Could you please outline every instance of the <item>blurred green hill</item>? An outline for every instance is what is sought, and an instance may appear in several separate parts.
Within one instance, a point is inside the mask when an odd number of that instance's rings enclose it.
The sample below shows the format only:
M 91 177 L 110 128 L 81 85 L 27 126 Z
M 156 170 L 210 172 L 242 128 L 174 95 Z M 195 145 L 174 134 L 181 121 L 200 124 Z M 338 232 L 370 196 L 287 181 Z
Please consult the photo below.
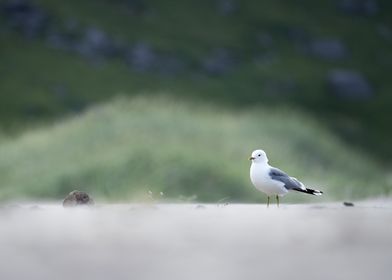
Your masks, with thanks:
M 299 112 L 288 109 L 282 113 L 263 107 L 233 111 L 210 105 L 181 102 L 164 94 L 154 98 L 138 97 L 130 99 L 123 97 L 106 104 L 97 106 L 82 115 L 73 117 L 44 128 L 28 131 L 18 138 L 4 139 L 0 142 L 0 200 L 16 198 L 59 199 L 74 189 L 83 189 L 99 200 L 124 201 L 134 200 L 139 202 L 148 199 L 150 191 L 154 199 L 168 199 L 178 201 L 197 200 L 215 202 L 220 200 L 258 202 L 266 198 L 252 186 L 249 180 L 249 154 L 254 148 L 262 146 L 270 156 L 271 163 L 300 178 L 309 186 L 318 187 L 326 191 L 322 198 L 297 194 L 290 195 L 283 201 L 330 201 L 336 199 L 355 199 L 388 195 L 391 189 L 391 183 L 386 176 L 387 172 L 365 156 L 355 153 L 329 132 L 320 128 L 318 124 Z

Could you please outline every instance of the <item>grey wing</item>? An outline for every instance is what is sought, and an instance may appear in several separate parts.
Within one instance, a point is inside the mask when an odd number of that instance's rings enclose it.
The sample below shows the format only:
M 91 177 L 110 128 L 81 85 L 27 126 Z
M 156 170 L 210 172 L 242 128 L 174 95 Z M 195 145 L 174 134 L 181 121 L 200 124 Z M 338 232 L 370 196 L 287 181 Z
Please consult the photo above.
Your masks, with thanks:
M 289 190 L 292 189 L 305 189 L 304 185 L 303 185 L 300 181 L 293 177 L 291 177 L 281 170 L 277 168 L 274 168 L 272 167 L 269 173 L 270 178 L 274 180 L 280 181 L 280 182 L 284 183 L 284 187 Z

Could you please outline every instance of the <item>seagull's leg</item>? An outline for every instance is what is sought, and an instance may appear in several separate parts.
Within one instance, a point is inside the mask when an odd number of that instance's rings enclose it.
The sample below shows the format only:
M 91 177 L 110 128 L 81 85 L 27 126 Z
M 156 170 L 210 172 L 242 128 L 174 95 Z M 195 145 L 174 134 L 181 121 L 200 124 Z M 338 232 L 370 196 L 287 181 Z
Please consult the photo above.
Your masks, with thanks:
M 279 197 L 280 196 L 276 195 L 277 205 L 278 208 L 279 206 Z
M 269 195 L 268 197 L 267 195 L 267 209 L 269 207 L 270 199 Z

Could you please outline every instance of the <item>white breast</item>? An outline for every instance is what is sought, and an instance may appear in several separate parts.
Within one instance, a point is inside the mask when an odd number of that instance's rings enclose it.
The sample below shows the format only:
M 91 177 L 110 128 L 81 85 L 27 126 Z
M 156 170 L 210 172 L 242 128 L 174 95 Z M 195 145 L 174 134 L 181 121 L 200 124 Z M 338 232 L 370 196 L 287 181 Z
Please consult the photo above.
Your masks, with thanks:
M 288 191 L 284 186 L 284 183 L 271 179 L 269 175 L 270 167 L 268 164 L 262 164 L 252 163 L 250 170 L 250 178 L 254 186 L 259 190 L 270 196 L 275 195 L 284 196 Z

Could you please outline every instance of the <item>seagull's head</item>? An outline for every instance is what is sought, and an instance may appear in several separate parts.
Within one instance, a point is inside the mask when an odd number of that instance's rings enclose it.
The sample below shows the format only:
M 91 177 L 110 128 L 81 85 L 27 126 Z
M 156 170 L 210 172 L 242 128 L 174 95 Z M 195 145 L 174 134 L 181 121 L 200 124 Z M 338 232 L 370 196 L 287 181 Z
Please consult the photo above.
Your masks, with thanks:
M 250 158 L 248 159 L 255 163 L 268 163 L 268 159 L 265 152 L 263 150 L 259 149 L 254 151 L 253 151 Z

